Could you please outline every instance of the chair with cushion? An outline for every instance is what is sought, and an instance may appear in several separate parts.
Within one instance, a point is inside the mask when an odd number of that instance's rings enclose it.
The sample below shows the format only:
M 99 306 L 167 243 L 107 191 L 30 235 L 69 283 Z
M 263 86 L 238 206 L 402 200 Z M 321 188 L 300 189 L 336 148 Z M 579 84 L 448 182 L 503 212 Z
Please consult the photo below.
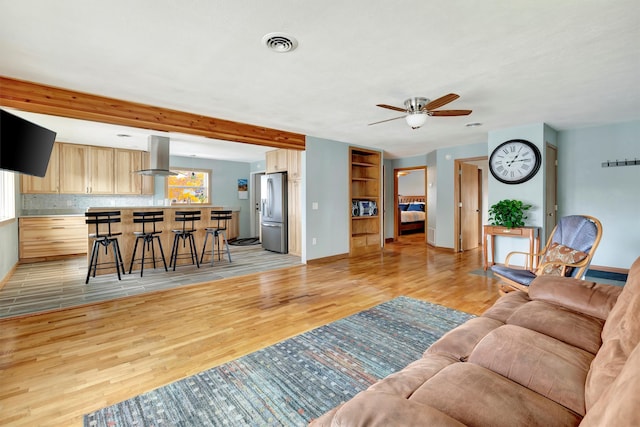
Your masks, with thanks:
M 215 226 L 206 228 L 205 239 L 201 255 L 200 262 L 202 265 L 209 236 L 211 235 L 212 239 L 211 260 L 211 264 L 213 265 L 216 252 L 219 261 L 221 258 L 221 245 L 225 248 L 228 256 L 229 262 L 231 262 L 231 258 L 229 246 L 226 236 L 227 224 L 232 218 L 232 210 L 211 210 L 211 219 L 212 223 L 215 223 Z
M 516 267 L 510 265 L 511 257 L 517 255 L 524 255 L 528 265 L 528 252 L 512 252 L 507 255 L 504 265 L 495 265 L 491 267 L 492 272 L 502 281 L 500 289 L 502 294 L 516 289 L 528 292 L 529 285 L 535 277 L 543 275 L 551 275 L 571 277 L 582 279 L 587 270 L 602 236 L 602 226 L 599 220 L 593 217 L 584 215 L 573 215 L 560 218 L 545 246 L 541 252 L 534 254 L 534 266 Z

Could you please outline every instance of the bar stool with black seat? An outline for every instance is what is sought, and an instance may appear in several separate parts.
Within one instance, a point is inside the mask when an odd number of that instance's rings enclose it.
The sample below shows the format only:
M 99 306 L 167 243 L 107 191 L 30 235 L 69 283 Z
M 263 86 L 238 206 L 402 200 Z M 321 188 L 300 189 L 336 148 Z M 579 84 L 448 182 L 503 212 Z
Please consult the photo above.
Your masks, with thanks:
M 226 236 L 227 224 L 232 218 L 232 210 L 211 210 L 211 220 L 215 223 L 215 227 L 208 227 L 205 229 L 206 233 L 201 255 L 200 262 L 202 264 L 207 245 L 208 236 L 212 235 L 211 262 L 212 266 L 214 263 L 215 256 L 217 253 L 218 260 L 221 260 L 221 253 L 220 244 L 225 246 L 229 261 L 231 262 L 230 250 Z
M 187 256 L 191 258 L 192 264 L 195 264 L 199 269 L 199 265 L 194 235 L 196 231 L 195 226 L 195 221 L 199 221 L 201 213 L 200 211 L 175 211 L 175 222 L 182 222 L 182 228 L 171 230 L 174 234 L 174 240 L 171 254 L 170 267 L 173 266 L 173 271 L 175 271 L 178 258 Z M 190 254 L 179 254 L 179 248 L 180 240 L 182 240 L 183 248 L 186 247 L 187 239 L 189 242 Z M 191 222 L 190 227 L 186 227 L 188 222 Z
M 115 266 L 119 281 L 121 278 L 121 272 L 125 275 L 125 270 L 117 236 L 123 233 L 112 231 L 111 224 L 117 223 L 121 223 L 120 211 L 109 211 L 105 212 L 85 212 L 86 221 L 91 232 L 91 226 L 94 226 L 94 232 L 89 234 L 88 237 L 93 240 L 91 255 L 85 284 L 88 284 L 91 274 L 94 278 L 98 269 L 114 268 Z M 108 254 L 109 247 L 112 247 L 113 258 L 113 262 L 99 262 L 99 253 L 102 246 L 105 250 L 105 255 Z
M 162 246 L 160 237 L 161 231 L 157 231 L 155 223 L 163 221 L 163 211 L 154 211 L 150 212 L 133 212 L 133 224 L 142 224 L 142 230 L 132 232 L 136 236 L 136 240 L 130 264 L 129 274 L 131 274 L 133 265 L 136 260 L 136 255 L 138 244 L 142 240 L 142 254 L 140 259 L 138 260 L 141 266 L 141 278 L 143 275 L 145 263 L 153 263 L 153 268 L 156 269 L 156 258 L 154 241 L 157 241 L 165 271 L 168 271 Z M 151 259 L 145 259 L 145 252 L 151 251 Z M 144 227 L 148 224 L 152 224 L 152 230 L 148 230 Z

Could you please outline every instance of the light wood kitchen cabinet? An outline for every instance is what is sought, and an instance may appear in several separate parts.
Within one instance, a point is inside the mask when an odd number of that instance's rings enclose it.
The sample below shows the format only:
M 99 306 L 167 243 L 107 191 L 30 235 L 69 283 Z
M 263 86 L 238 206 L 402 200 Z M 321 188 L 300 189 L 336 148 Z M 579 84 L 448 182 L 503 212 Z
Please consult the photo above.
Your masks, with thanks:
M 45 175 L 43 178 L 22 174 L 21 175 L 21 192 L 25 194 L 31 193 L 52 194 L 57 194 L 59 191 L 59 160 L 60 144 L 56 142 L 53 147 L 47 170 Z
M 73 194 L 114 194 L 114 149 L 112 148 L 80 145 L 76 144 L 66 144 L 61 144 L 60 151 L 60 193 Z
M 142 168 L 142 152 L 133 150 L 115 149 L 114 157 L 115 157 L 114 171 L 115 177 L 115 194 L 124 194 L 135 195 L 142 194 L 142 176 L 134 172 Z
M 142 178 L 142 187 L 141 191 L 143 195 L 154 195 L 155 191 L 155 181 L 154 176 L 144 175 Z M 150 169 L 150 153 L 147 151 L 141 151 L 141 161 L 142 161 L 140 169 Z
M 84 216 L 45 216 L 41 217 L 25 217 L 19 218 L 19 259 L 24 260 L 36 261 L 59 256 L 86 253 L 87 249 L 87 227 Z
M 292 180 L 287 182 L 288 198 L 288 250 L 291 255 L 301 256 L 302 250 L 302 238 L 301 213 L 301 182 L 298 180 Z
M 287 164 L 288 180 L 296 180 L 296 181 L 301 179 L 301 163 L 302 151 L 298 150 L 287 150 Z
M 286 149 L 279 149 L 266 152 L 266 172 L 269 173 L 286 172 L 288 164 L 288 154 Z

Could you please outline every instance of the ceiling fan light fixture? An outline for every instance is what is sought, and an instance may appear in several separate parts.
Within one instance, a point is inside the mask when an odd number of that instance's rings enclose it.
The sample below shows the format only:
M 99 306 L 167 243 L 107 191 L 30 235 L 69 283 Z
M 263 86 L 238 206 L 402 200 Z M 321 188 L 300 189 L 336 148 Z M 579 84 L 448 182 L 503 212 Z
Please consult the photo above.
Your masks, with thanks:
M 413 113 L 408 113 L 405 118 L 405 119 L 407 123 L 412 129 L 416 129 L 421 127 L 421 126 L 425 124 L 428 114 L 425 112 L 417 112 Z

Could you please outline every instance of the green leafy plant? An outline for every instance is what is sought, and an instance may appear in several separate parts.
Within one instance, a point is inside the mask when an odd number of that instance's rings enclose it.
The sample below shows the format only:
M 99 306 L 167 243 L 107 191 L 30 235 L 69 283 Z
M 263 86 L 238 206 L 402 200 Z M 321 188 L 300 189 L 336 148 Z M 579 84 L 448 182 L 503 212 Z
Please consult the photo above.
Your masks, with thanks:
M 524 204 L 522 201 L 505 199 L 498 202 L 490 207 L 489 212 L 489 220 L 492 225 L 503 226 L 509 228 L 522 227 L 525 225 L 524 220 L 528 218 L 525 214 L 526 210 L 530 209 L 533 205 Z

